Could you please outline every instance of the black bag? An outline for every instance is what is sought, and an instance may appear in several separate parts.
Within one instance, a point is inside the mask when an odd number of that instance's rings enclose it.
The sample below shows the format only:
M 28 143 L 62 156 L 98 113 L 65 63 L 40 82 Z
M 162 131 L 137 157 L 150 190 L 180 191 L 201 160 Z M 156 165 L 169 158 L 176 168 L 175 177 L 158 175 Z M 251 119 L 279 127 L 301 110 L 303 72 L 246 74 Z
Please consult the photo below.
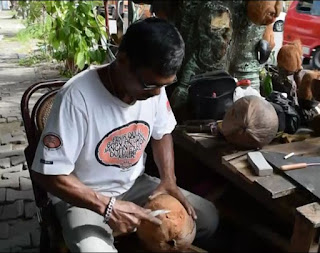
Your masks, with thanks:
M 234 78 L 224 71 L 214 71 L 203 74 L 197 75 L 191 78 L 190 83 L 188 94 L 188 100 L 195 119 L 207 119 L 222 120 L 228 108 L 233 105 L 233 96 L 236 85 Z
M 273 91 L 267 99 L 274 107 L 278 115 L 279 121 L 279 131 L 282 131 L 286 133 L 293 134 L 297 131 L 301 124 L 300 116 L 295 107 L 295 103 L 292 99 L 286 98 L 279 92 L 275 91 Z

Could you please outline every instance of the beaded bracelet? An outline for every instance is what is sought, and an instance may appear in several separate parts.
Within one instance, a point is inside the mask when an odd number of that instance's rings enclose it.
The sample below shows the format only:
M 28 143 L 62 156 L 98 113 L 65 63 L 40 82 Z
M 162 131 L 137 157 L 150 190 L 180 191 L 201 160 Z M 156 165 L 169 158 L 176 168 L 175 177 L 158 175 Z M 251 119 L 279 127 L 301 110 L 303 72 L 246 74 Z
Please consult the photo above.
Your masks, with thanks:
M 114 203 L 115 203 L 116 199 L 115 197 L 111 197 L 109 202 L 107 206 L 105 211 L 104 218 L 103 222 L 106 224 L 107 224 L 111 216 L 112 211 Z

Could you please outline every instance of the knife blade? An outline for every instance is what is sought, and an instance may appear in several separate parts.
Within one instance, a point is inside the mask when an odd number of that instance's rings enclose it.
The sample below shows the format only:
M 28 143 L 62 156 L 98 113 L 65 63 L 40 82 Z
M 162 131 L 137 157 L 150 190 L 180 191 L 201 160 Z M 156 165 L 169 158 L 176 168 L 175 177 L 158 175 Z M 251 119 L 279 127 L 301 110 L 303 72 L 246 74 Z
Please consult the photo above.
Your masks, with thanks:
M 149 215 L 153 216 L 154 217 L 155 217 L 161 214 L 166 214 L 172 212 L 170 210 L 160 209 L 159 210 L 155 210 L 149 213 Z

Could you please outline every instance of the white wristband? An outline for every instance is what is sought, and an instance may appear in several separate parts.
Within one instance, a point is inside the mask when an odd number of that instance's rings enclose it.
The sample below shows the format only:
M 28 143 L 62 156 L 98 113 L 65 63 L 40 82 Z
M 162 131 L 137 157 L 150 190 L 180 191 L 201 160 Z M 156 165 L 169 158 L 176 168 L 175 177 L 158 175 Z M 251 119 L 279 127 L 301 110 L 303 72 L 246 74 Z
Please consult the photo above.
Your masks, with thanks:
M 104 218 L 103 222 L 106 224 L 107 224 L 111 216 L 112 211 L 114 203 L 115 203 L 116 199 L 115 197 L 111 197 L 109 202 L 107 206 L 105 211 Z

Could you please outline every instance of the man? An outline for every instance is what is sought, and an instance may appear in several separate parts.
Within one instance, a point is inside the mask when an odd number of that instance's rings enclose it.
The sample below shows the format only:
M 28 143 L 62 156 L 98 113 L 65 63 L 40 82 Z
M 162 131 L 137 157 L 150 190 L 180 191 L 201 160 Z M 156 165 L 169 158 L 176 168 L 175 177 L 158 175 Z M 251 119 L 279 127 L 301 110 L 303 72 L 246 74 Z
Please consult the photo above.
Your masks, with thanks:
M 175 27 L 163 20 L 156 18 L 150 18 L 131 25 L 122 40 L 116 60 L 109 65 L 83 72 L 72 78 L 57 95 L 50 115 L 38 146 L 32 169 L 37 172 L 35 180 L 51 193 L 51 197 L 63 230 L 64 238 L 70 250 L 77 252 L 115 252 L 112 232 L 128 233 L 134 231 L 139 225 L 141 220 L 147 220 L 160 225 L 160 220 L 149 215 L 150 211 L 141 207 L 150 199 L 162 193 L 166 193 L 175 197 L 183 204 L 190 215 L 196 220 L 198 233 L 196 239 L 200 246 L 210 245 L 210 240 L 216 229 L 218 221 L 216 209 L 210 202 L 177 187 L 174 171 L 174 157 L 171 133 L 175 126 L 176 122 L 166 95 L 165 87 L 175 81 L 176 75 L 184 56 L 184 42 Z M 145 148 L 150 138 L 156 164 L 159 170 L 160 180 L 144 175 Z

